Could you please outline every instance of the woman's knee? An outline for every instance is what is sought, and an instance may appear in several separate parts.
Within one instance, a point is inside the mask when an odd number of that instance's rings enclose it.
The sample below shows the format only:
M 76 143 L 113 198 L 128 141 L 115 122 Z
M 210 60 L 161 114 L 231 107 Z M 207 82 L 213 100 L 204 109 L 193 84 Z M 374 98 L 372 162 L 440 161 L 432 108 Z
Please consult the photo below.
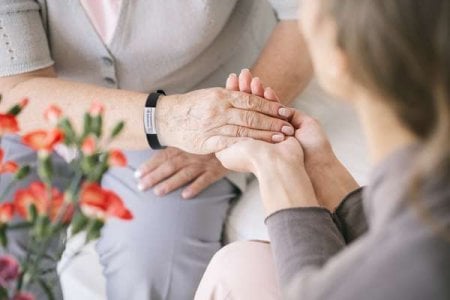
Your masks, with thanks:
M 275 268 L 273 262 L 270 244 L 266 242 L 249 241 L 237 242 L 228 245 L 219 251 L 212 259 L 203 277 L 196 295 L 196 299 L 246 299 L 247 296 L 252 297 L 256 296 L 260 299 L 277 299 L 281 298 L 275 276 Z

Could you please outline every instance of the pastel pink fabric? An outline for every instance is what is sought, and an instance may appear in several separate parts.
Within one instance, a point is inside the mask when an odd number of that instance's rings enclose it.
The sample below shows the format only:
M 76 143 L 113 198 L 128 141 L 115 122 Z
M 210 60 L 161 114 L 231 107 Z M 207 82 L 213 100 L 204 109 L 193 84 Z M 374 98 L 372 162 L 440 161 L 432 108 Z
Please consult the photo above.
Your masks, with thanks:
M 283 299 L 276 277 L 276 270 L 270 245 L 266 242 L 249 241 L 232 243 L 223 248 L 215 254 L 205 272 L 202 279 L 195 296 L 195 300 L 224 300 L 247 299 L 270 300 L 279 300 Z
M 81 3 L 96 30 L 101 38 L 105 44 L 109 44 L 113 38 L 115 30 L 117 26 L 118 19 L 120 14 L 120 10 L 122 6 L 122 0 L 80 0 Z

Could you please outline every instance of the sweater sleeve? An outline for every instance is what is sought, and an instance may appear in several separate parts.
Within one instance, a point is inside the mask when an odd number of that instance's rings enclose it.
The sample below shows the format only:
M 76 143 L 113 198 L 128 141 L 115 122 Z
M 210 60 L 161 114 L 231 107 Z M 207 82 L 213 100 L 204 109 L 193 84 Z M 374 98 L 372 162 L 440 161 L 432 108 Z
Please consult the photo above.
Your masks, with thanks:
M 299 4 L 299 0 L 269 0 L 276 13 L 279 20 L 293 20 L 297 19 Z
M 333 216 L 333 217 L 347 244 L 349 244 L 362 235 L 367 231 L 368 227 L 365 213 L 364 212 L 362 200 L 363 188 L 360 188 L 347 195 L 337 208 Z
M 0 76 L 8 76 L 27 72 L 48 67 L 54 63 L 51 58 L 47 38 L 42 21 L 39 4 L 32 0 L 0 0 Z
M 315 208 L 297 208 L 282 210 L 270 215 L 266 220 L 273 251 L 281 288 L 286 289 L 293 280 L 299 271 L 305 272 L 309 269 L 314 269 L 322 267 L 328 260 L 342 249 L 345 245 L 345 240 L 332 218 L 328 210 L 314 207 Z

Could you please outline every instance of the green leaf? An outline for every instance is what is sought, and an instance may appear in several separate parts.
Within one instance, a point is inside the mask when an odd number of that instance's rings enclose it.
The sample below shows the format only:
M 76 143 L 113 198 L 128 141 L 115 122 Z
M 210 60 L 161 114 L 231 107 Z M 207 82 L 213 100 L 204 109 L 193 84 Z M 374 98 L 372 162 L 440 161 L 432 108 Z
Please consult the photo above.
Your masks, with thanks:
M 121 121 L 117 123 L 111 132 L 111 136 L 109 137 L 114 138 L 119 135 L 122 131 L 125 125 L 126 124 L 122 121 Z
M 87 217 L 80 213 L 77 213 L 73 219 L 71 225 L 71 231 L 72 235 L 75 235 L 82 231 L 87 227 L 89 220 Z
M 38 216 L 35 224 L 34 231 L 35 235 L 37 239 L 41 239 L 47 237 L 49 230 L 50 221 L 48 217 L 46 216 Z
M 86 113 L 85 112 L 83 119 L 83 130 L 82 139 L 83 139 L 87 136 L 88 136 L 91 131 L 92 118 L 90 114 Z
M 103 228 L 104 224 L 105 223 L 101 220 L 97 219 L 93 219 L 89 220 L 87 231 L 86 242 L 86 243 L 98 239 L 100 236 L 101 229 Z
M 14 176 L 16 180 L 21 180 L 28 176 L 30 172 L 31 169 L 30 166 L 26 165 L 24 165 L 16 172 Z
M 7 111 L 7 115 L 8 114 L 16 116 L 19 115 L 22 110 L 22 107 L 18 104 L 17 104 L 13 106 Z
M 6 231 L 6 225 L 2 224 L 0 227 L 0 243 L 3 248 L 6 248 L 8 244 L 8 241 Z
M 70 121 L 68 118 L 64 118 L 59 121 L 58 128 L 62 130 L 64 132 L 65 140 L 65 144 L 67 145 L 71 145 L 77 142 L 76 139 L 76 134 Z
M 39 155 L 38 158 L 38 174 L 41 180 L 46 183 L 49 184 L 51 183 L 53 174 L 53 167 L 50 155 L 46 154 L 47 155 Z
M 101 137 L 102 133 L 102 120 L 103 120 L 101 115 L 96 116 L 92 117 L 91 130 L 92 133 L 99 138 Z
M 34 204 L 30 204 L 27 209 L 28 211 L 28 215 L 30 219 L 30 221 L 33 225 L 36 222 L 37 218 L 37 209 L 35 205 Z

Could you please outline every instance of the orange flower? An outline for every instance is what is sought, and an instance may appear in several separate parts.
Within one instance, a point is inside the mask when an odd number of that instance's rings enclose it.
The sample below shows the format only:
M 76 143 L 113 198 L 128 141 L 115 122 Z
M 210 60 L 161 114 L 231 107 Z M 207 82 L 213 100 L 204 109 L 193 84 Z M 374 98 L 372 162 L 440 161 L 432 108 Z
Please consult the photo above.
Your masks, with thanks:
M 23 136 L 22 139 L 23 143 L 27 145 L 31 148 L 38 151 L 52 151 L 57 144 L 63 141 L 64 137 L 64 133 L 58 129 L 52 129 L 48 131 L 42 130 L 37 130 L 29 133 Z
M 17 120 L 15 116 L 11 114 L 0 114 L 0 135 L 2 135 L 8 133 L 15 133 L 19 131 L 19 126 Z
M 15 208 L 13 203 L 1 203 L 0 206 L 0 224 L 4 224 L 7 223 L 12 220 L 13 216 L 14 216 Z
M 50 105 L 44 112 L 44 118 L 48 121 L 52 123 L 57 123 L 61 116 L 62 116 L 62 112 L 60 108 L 58 106 L 54 105 Z
M 18 169 L 19 168 L 16 162 L 12 161 L 8 161 L 4 163 L 3 162 L 4 154 L 4 150 L 2 149 L 0 149 L 0 174 L 5 173 L 15 173 Z
M 104 105 L 102 103 L 95 101 L 91 104 L 91 106 L 89 110 L 90 115 L 95 117 L 103 113 L 104 111 Z
M 29 103 L 29 99 L 27 98 L 22 99 L 19 103 L 19 105 L 21 109 L 25 108 L 28 104 Z
M 62 223 L 69 223 L 73 215 L 74 209 L 72 204 L 64 205 L 64 197 L 62 193 L 55 188 L 51 188 L 50 194 L 43 182 L 32 182 L 28 188 L 18 190 L 15 195 L 14 203 L 18 214 L 25 219 L 30 220 L 29 212 L 28 209 L 30 205 L 34 204 L 39 215 L 44 216 L 49 216 L 51 221 L 55 221 L 60 213 L 61 209 L 65 209 L 64 215 L 62 218 Z
M 133 217 L 132 213 L 125 207 L 120 197 L 111 190 L 102 189 L 97 183 L 87 183 L 83 185 L 80 196 L 80 205 L 83 212 L 86 216 L 104 220 L 109 217 L 114 217 L 125 220 L 131 220 Z
M 96 140 L 94 137 L 90 136 L 89 136 L 85 138 L 82 144 L 81 149 L 84 154 L 89 156 L 90 155 L 94 154 L 96 149 Z
M 108 163 L 110 166 L 123 167 L 127 165 L 127 160 L 123 152 L 119 150 L 115 149 L 109 152 Z

